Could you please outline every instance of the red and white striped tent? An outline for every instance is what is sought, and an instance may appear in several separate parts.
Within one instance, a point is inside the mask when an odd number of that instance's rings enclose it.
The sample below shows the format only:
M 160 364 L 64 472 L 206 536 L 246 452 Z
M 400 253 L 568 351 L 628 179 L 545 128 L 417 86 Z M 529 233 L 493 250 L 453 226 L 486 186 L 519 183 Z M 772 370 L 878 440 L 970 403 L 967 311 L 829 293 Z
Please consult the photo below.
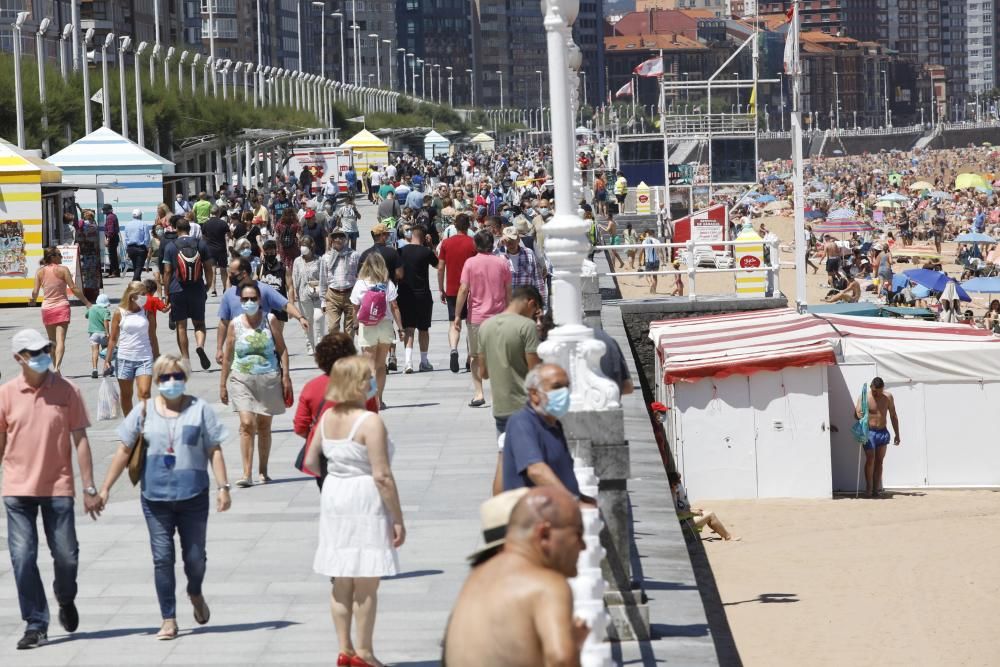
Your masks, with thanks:
M 929 380 L 928 373 L 947 379 L 1000 379 L 1000 354 L 982 355 L 983 344 L 994 345 L 1000 343 L 1000 338 L 984 330 L 961 324 L 950 324 L 913 320 L 821 314 L 801 314 L 789 308 L 652 322 L 648 334 L 656 348 L 665 384 L 780 370 L 784 368 L 832 365 L 848 356 L 877 356 L 891 368 L 886 377 Z M 947 352 L 943 368 L 940 354 L 927 358 L 933 352 Z

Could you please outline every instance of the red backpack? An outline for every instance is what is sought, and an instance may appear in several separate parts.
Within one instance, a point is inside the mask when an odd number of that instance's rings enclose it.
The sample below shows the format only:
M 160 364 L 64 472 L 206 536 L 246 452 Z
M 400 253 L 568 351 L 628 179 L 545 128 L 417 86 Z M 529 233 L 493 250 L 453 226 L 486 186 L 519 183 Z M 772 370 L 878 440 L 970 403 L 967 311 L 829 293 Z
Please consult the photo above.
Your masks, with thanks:
M 183 244 L 179 240 L 175 242 L 175 247 L 177 251 L 176 261 L 177 269 L 177 279 L 181 286 L 197 285 L 203 282 L 202 277 L 203 269 L 201 257 L 196 239 L 193 244 L 189 241 Z
M 363 296 L 358 309 L 358 321 L 366 326 L 374 326 L 381 322 L 385 317 L 387 308 L 386 284 L 377 284 L 369 288 Z

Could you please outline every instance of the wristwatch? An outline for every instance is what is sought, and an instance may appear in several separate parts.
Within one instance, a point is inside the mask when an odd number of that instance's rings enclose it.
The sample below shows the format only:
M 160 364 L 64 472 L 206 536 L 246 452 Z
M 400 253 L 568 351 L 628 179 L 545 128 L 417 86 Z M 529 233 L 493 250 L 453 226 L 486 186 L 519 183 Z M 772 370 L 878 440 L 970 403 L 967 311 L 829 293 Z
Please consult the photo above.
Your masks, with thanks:
M 92 485 L 84 488 L 84 493 L 89 496 L 94 497 L 98 495 L 98 490 Z
M 220 485 L 218 489 L 219 491 L 223 490 L 230 491 L 231 489 L 231 484 L 227 482 L 226 484 Z

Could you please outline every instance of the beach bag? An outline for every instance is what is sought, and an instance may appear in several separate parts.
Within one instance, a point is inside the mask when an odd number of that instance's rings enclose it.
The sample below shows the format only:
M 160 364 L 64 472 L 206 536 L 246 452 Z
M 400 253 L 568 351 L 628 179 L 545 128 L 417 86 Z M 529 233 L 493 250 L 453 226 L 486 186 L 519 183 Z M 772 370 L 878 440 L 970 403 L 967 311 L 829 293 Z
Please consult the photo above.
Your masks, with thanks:
M 869 434 L 868 418 L 869 414 L 867 395 L 868 386 L 866 382 L 862 387 L 860 400 L 861 408 L 861 416 L 852 426 L 852 435 L 857 442 L 862 445 L 868 442 Z
M 177 253 L 176 259 L 177 269 L 177 279 L 181 286 L 185 287 L 202 283 L 202 275 L 203 267 L 200 253 L 196 241 L 193 245 L 190 240 L 183 244 L 179 241 L 175 241 L 175 246 Z
M 101 383 L 99 389 L 97 412 L 97 419 L 101 421 L 114 419 L 118 417 L 119 401 L 119 391 L 116 381 L 108 378 L 104 378 Z
M 358 321 L 365 326 L 373 326 L 378 324 L 384 319 L 387 309 L 386 284 L 379 284 L 368 289 L 363 296 L 358 309 Z
M 146 456 L 147 442 L 144 436 L 144 429 L 147 403 L 144 399 L 142 407 L 142 417 L 139 423 L 138 435 L 129 454 L 128 465 L 128 473 L 130 481 L 135 487 L 141 480 L 146 460 Z

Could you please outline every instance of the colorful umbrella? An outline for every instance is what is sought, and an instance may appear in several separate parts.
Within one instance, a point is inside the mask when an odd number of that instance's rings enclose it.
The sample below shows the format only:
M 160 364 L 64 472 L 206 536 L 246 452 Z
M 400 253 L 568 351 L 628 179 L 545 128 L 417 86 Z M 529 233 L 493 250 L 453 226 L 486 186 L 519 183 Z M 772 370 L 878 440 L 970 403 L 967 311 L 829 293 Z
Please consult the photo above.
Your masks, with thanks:
M 826 221 L 818 223 L 813 226 L 813 232 L 817 234 L 830 234 L 851 233 L 856 232 L 861 233 L 873 231 L 873 226 L 869 223 L 863 221 L 853 220 L 832 220 L 828 218 Z
M 777 201 L 772 201 L 766 204 L 764 208 L 765 211 L 777 211 L 787 209 L 792 207 L 791 201 L 783 200 L 775 200 Z
M 985 186 L 978 186 L 975 188 L 977 192 L 985 194 L 993 194 L 993 190 L 992 187 L 983 185 Z
M 939 191 L 932 191 L 926 194 L 932 199 L 951 201 L 955 197 L 951 194 L 943 191 L 937 190 Z
M 757 196 L 755 200 L 758 203 L 769 203 L 774 201 L 777 199 L 773 195 L 767 194 Z
M 977 277 L 960 284 L 966 292 L 973 293 L 984 293 L 991 294 L 1000 293 L 1000 277 Z
M 875 208 L 881 209 L 896 208 L 901 208 L 901 204 L 899 202 L 890 200 L 882 200 L 876 203 Z
M 960 190 L 970 188 L 974 188 L 978 186 L 986 186 L 987 184 L 984 178 L 980 174 L 972 173 L 965 173 L 957 175 L 955 183 L 955 189 Z
M 919 181 L 910 185 L 908 189 L 911 191 L 918 191 L 929 190 L 933 189 L 934 185 L 926 181 Z
M 996 239 L 986 234 L 973 232 L 959 235 L 955 240 L 960 243 L 995 243 Z
M 925 287 L 935 292 L 942 293 L 953 285 L 955 288 L 957 297 L 964 301 L 971 301 L 971 298 L 965 290 L 952 278 L 941 272 L 928 269 L 919 268 L 907 270 L 903 272 L 912 282 Z
M 893 173 L 889 175 L 888 180 L 891 184 L 898 186 L 902 183 L 902 176 L 897 173 Z
M 889 193 L 878 198 L 881 201 L 906 202 L 910 199 L 904 195 L 897 193 Z
M 841 208 L 831 211 L 827 217 L 827 219 L 831 221 L 836 220 L 853 220 L 857 218 L 857 214 L 854 210 L 847 208 Z

